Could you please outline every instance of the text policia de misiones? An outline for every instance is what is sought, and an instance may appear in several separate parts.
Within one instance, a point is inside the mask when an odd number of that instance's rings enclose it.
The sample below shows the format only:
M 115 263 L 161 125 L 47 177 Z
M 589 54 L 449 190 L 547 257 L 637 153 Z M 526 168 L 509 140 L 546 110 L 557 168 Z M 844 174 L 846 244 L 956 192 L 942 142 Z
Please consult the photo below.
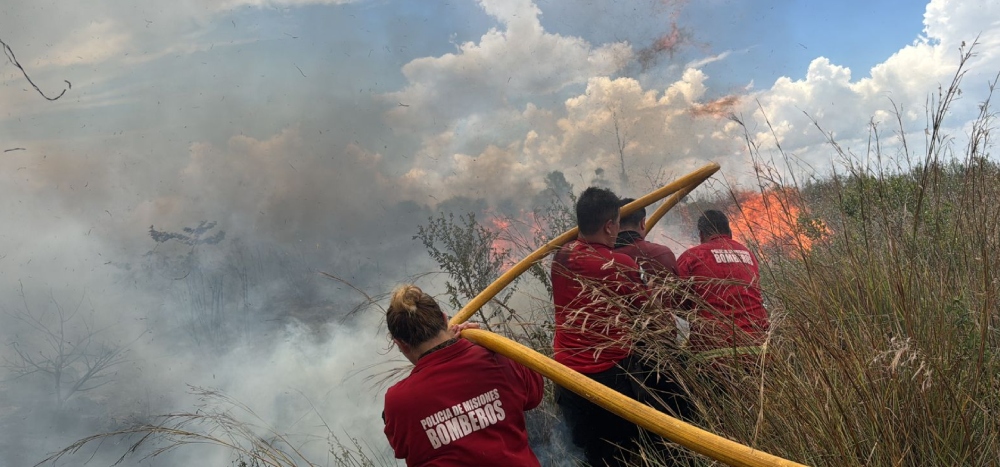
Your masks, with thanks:
M 421 420 L 421 425 L 434 449 L 440 448 L 473 432 L 484 429 L 505 419 L 506 414 L 503 409 L 498 390 L 494 389 L 463 402 L 437 412 Z

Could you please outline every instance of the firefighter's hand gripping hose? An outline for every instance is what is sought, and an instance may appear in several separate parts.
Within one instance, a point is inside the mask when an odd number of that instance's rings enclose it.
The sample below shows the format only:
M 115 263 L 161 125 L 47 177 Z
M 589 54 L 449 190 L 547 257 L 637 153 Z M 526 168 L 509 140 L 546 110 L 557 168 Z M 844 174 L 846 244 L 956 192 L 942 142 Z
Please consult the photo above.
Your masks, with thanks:
M 525 365 L 563 387 L 646 429 L 699 453 L 734 466 L 798 466 L 802 465 L 732 441 L 676 419 L 625 396 L 516 342 L 490 332 L 477 329 L 467 329 L 462 332 L 463 337 Z M 520 261 L 472 300 L 450 320 L 450 325 L 460 325 L 533 264 L 578 235 L 575 227 L 549 242 Z M 719 164 L 711 163 L 623 207 L 621 215 L 626 215 L 637 209 L 645 207 L 665 197 L 670 196 L 647 221 L 647 230 L 687 194 L 719 169 Z

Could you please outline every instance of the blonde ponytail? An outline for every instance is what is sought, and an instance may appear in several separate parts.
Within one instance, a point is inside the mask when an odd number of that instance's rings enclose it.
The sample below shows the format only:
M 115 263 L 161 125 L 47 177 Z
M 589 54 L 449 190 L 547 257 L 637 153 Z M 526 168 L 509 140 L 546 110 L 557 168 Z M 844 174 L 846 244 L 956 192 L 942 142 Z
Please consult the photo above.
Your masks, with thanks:
M 411 284 L 405 284 L 396 288 L 392 296 L 390 303 L 390 308 L 395 308 L 401 311 L 405 311 L 411 313 L 417 312 L 417 303 L 424 294 L 422 290 L 416 286 Z
M 412 346 L 417 346 L 436 336 L 441 331 L 447 329 L 447 323 L 437 302 L 429 295 L 425 293 L 417 286 L 410 284 L 404 284 L 396 288 L 393 293 L 386 314 L 387 326 L 392 337 Z

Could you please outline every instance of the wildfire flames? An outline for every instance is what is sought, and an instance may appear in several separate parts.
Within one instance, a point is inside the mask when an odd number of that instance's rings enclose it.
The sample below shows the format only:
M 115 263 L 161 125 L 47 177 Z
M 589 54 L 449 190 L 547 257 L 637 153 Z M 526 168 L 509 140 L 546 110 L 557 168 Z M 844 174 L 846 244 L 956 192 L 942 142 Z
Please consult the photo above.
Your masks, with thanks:
M 736 202 L 726 210 L 734 237 L 744 243 L 758 246 L 761 254 L 776 254 L 792 256 L 799 251 L 810 251 L 815 243 L 828 237 L 831 233 L 825 224 L 806 210 L 798 190 L 791 188 L 777 188 L 762 192 L 749 191 L 735 193 Z M 544 234 L 548 229 L 544 219 L 529 211 L 521 210 L 520 215 L 512 217 L 488 210 L 483 226 L 497 235 L 490 244 L 492 254 L 498 256 L 508 252 L 502 267 L 505 272 L 516 263 L 521 254 L 534 249 L 537 243 L 551 240 Z
M 502 268 L 502 273 L 514 266 L 523 254 L 533 250 L 542 243 L 549 241 L 547 220 L 533 212 L 522 209 L 516 217 L 499 214 L 491 210 L 487 210 L 487 222 L 483 225 L 497 236 L 491 243 L 492 255 L 501 255 L 509 251 L 509 255 L 504 261 Z
M 804 210 L 797 190 L 785 188 L 766 191 L 762 193 L 754 192 L 737 193 L 737 203 L 728 210 L 728 214 L 733 235 L 741 241 L 757 244 L 764 251 L 777 251 L 789 256 L 799 249 L 809 251 L 815 242 L 827 237 L 830 233 L 827 227 L 818 219 L 813 218 Z
M 509 218 L 503 217 L 490 213 L 488 217 L 489 222 L 488 227 L 490 230 L 498 234 L 491 244 L 492 255 L 501 255 L 506 252 L 515 254 L 518 250 L 515 244 L 511 239 L 511 231 L 513 224 Z M 505 260 L 502 268 L 504 272 L 515 264 L 517 259 L 510 255 Z

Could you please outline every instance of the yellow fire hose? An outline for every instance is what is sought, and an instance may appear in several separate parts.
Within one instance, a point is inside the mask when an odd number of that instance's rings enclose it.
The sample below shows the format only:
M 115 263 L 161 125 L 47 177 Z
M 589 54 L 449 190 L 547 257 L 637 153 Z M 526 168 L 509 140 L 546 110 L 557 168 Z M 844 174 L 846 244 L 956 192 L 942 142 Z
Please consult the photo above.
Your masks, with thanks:
M 673 194 L 662 203 L 651 215 L 647 216 L 645 228 L 647 232 L 651 230 L 654 225 L 675 205 L 695 188 L 698 186 L 696 184 L 685 187 Z
M 468 329 L 462 332 L 463 337 L 512 359 L 541 374 L 563 387 L 648 430 L 704 455 L 733 466 L 761 467 L 766 466 L 799 466 L 803 465 L 737 443 L 671 417 L 611 389 L 514 341 L 484 330 Z M 450 321 L 451 325 L 463 323 L 498 293 L 532 265 L 577 236 L 575 227 L 547 243 L 517 263 L 461 309 Z M 647 231 L 670 209 L 687 194 L 720 169 L 718 164 L 710 163 L 687 175 L 624 206 L 621 211 L 623 216 L 671 195 L 647 220 Z
M 797 463 L 751 448 L 676 419 L 611 389 L 521 344 L 491 332 L 475 329 L 462 330 L 462 337 L 504 355 L 541 374 L 563 387 L 650 431 L 706 456 L 733 466 L 802 466 Z
M 449 324 L 453 325 L 462 323 L 468 320 L 474 312 L 480 309 L 503 289 L 523 273 L 535 263 L 563 245 L 577 237 L 578 229 L 573 228 L 550 241 L 518 262 L 463 307 L 456 315 L 452 317 Z M 721 167 L 715 162 L 706 165 L 689 174 L 642 197 L 622 207 L 621 215 L 627 215 L 639 208 L 643 208 L 665 197 L 685 189 L 692 189 L 713 175 Z M 680 197 L 671 198 L 675 204 L 679 201 Z

